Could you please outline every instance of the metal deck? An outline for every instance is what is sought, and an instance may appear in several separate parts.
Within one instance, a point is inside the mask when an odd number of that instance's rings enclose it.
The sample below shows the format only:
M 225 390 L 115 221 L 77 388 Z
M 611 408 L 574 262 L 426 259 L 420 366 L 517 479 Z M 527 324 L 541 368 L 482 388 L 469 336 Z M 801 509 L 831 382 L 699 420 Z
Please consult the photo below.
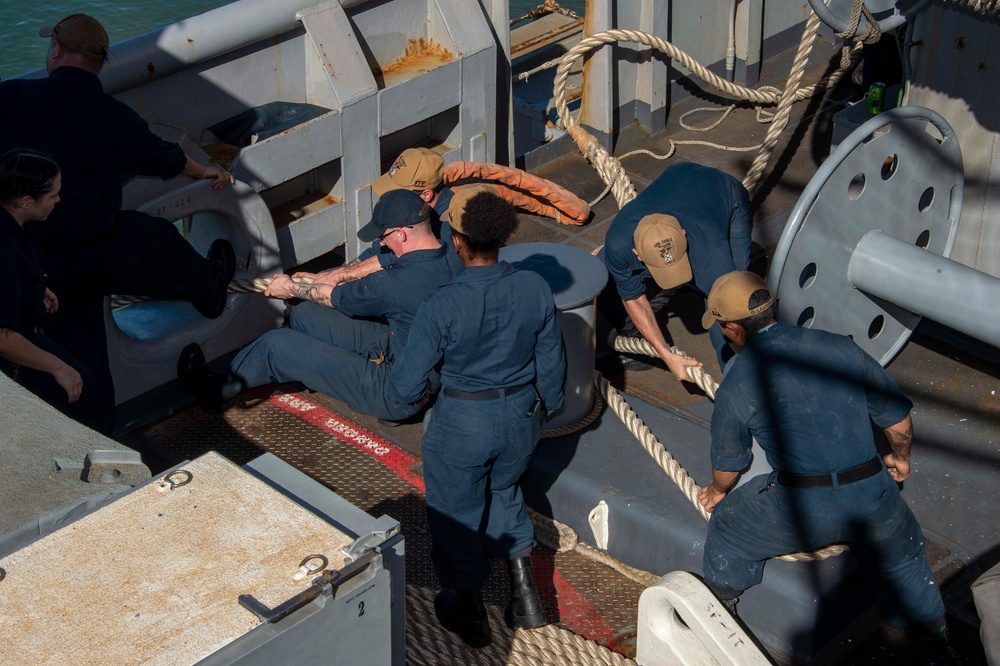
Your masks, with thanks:
M 931 322 L 925 322 L 889 369 L 915 405 L 914 472 L 903 493 L 928 534 L 928 553 L 947 598 L 954 642 L 966 664 L 984 664 L 968 583 L 1000 560 L 1000 525 L 991 516 L 1000 459 L 997 424 L 1000 415 L 998 351 L 956 335 Z M 214 449 L 240 464 L 267 450 L 296 466 L 371 514 L 389 514 L 402 523 L 407 542 L 407 582 L 426 587 L 437 586 L 428 558 L 428 536 L 424 520 L 419 461 L 420 423 L 387 428 L 331 399 L 316 394 L 300 396 L 390 441 L 415 458 L 400 457 L 388 467 L 322 425 L 309 422 L 266 393 L 243 397 L 220 415 L 209 415 L 196 408 L 184 410 L 159 423 L 123 437 L 124 443 L 150 453 L 158 451 L 164 464 Z M 545 547 L 539 549 L 541 579 L 550 619 L 582 635 L 631 654 L 639 585 L 575 553 L 556 553 Z M 797 104 L 755 200 L 754 264 L 763 270 L 797 197 L 828 152 L 835 112 L 843 107 L 827 101 Z M 610 377 L 615 386 L 654 408 L 668 409 L 695 429 L 705 429 L 712 405 L 693 385 L 676 383 L 664 370 L 618 373 Z M 901 631 L 880 624 L 871 616 L 862 619 L 872 630 L 840 641 L 834 663 L 908 664 L 915 658 Z M 618 207 L 610 195 L 595 206 L 592 221 L 583 227 L 570 227 L 525 215 L 514 242 L 542 241 L 564 243 L 590 251 L 599 246 Z M 706 332 L 700 330 L 701 299 L 684 293 L 658 314 L 676 345 L 704 361 L 711 374 L 720 377 Z M 640 155 L 623 163 L 640 190 L 669 163 L 686 160 L 714 166 L 742 178 L 754 153 L 731 153 L 700 146 L 678 146 L 676 154 L 666 163 Z M 665 154 L 672 140 L 707 138 L 677 127 L 680 113 L 705 103 L 693 99 L 674 107 L 667 130 L 652 137 L 638 128 L 624 128 L 615 151 L 619 155 L 639 147 Z M 573 152 L 536 171 L 589 200 L 605 188 L 594 170 Z M 710 135 L 709 140 L 730 145 L 751 145 L 760 142 L 768 127 L 755 123 L 753 110 L 739 109 Z M 498 564 L 486 589 L 487 602 L 501 606 L 506 600 L 506 575 Z M 707 451 L 702 460 L 682 461 L 702 483 L 708 464 Z M 819 59 L 804 80 L 816 80 L 831 63 Z M 662 502 L 686 502 L 678 492 L 665 491 Z

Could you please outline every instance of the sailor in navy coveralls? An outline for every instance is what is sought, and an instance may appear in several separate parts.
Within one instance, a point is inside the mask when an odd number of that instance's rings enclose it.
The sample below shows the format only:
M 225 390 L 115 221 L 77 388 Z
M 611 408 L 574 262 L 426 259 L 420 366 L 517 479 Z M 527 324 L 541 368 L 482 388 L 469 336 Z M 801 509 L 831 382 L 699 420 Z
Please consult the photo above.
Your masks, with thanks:
M 490 644 L 491 634 L 479 590 L 490 570 L 489 555 L 508 557 L 512 596 L 507 611 L 507 623 L 525 628 L 541 627 L 545 621 L 531 573 L 530 553 L 535 543 L 532 525 L 527 515 L 518 481 L 526 470 L 540 435 L 543 412 L 562 408 L 565 371 L 564 348 L 553 297 L 546 281 L 535 272 L 518 270 L 496 258 L 499 248 L 517 226 L 515 209 L 479 185 L 456 193 L 447 216 L 452 228 L 452 241 L 466 267 L 451 284 L 434 291 L 421 307 L 411 329 L 408 347 L 392 372 L 392 384 L 402 400 L 418 401 L 439 365 L 442 390 L 433 409 L 422 443 L 428 522 L 433 540 L 432 559 L 444 590 L 434 602 L 439 620 L 475 648 Z
M 928 663 L 944 663 L 933 656 L 946 653 L 944 607 L 926 557 L 922 531 L 895 484 L 909 477 L 912 438 L 911 403 L 900 391 L 890 375 L 848 337 L 775 322 L 772 296 L 762 279 L 749 272 L 734 272 L 721 277 L 710 292 L 704 326 L 718 326 L 739 351 L 717 393 L 711 425 L 713 481 L 701 491 L 700 501 L 711 514 L 703 561 L 705 580 L 721 600 L 731 602 L 744 590 L 761 582 L 766 559 L 791 552 L 814 550 L 835 543 L 846 543 L 871 585 L 881 612 L 888 621 L 908 627 L 924 648 Z M 755 477 L 729 494 L 741 471 L 749 466 L 752 436 L 760 443 L 774 472 Z M 870 423 L 884 430 L 892 451 L 880 459 Z

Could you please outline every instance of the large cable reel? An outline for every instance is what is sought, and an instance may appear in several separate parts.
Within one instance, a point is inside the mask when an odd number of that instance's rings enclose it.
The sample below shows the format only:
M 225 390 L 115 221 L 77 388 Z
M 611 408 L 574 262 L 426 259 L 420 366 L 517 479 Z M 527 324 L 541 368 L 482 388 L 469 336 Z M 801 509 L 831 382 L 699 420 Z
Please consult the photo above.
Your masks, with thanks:
M 939 114 L 924 107 L 908 106 L 887 111 L 867 121 L 840 144 L 818 170 L 801 195 L 778 242 L 767 281 L 778 301 L 778 318 L 784 322 L 847 334 L 880 363 L 887 364 L 906 342 L 922 315 L 981 340 L 1000 347 L 1000 332 L 984 313 L 1000 300 L 1000 279 L 948 259 L 954 246 L 962 205 L 964 180 L 961 150 L 953 130 Z
M 903 24 L 912 16 L 922 10 L 931 0 L 865 0 L 865 4 L 878 23 L 882 31 L 889 31 Z M 809 0 L 809 4 L 820 19 L 838 33 L 843 33 L 848 29 L 856 0 Z M 857 30 L 857 35 L 864 35 L 868 30 L 868 21 L 862 14 Z

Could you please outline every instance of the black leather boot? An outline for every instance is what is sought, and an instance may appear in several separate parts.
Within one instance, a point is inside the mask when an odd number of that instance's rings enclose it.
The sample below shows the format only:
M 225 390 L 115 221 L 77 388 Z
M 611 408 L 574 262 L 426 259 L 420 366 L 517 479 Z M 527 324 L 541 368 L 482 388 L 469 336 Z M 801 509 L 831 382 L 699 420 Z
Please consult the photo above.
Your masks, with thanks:
M 479 588 L 470 590 L 462 590 L 444 589 L 436 596 L 434 604 L 436 617 L 444 628 L 459 635 L 466 644 L 474 648 L 485 648 L 492 643 L 492 634 L 485 607 Z
M 207 257 L 212 267 L 212 278 L 207 292 L 202 296 L 192 301 L 192 305 L 205 317 L 211 319 L 218 318 L 224 312 L 227 301 L 229 285 L 235 274 L 235 254 L 232 246 L 226 239 L 216 239 L 210 246 Z
M 224 378 L 211 372 L 207 365 L 203 351 L 197 343 L 190 343 L 182 351 L 178 359 L 177 368 L 178 377 L 182 385 L 206 411 L 215 412 L 221 411 L 223 404 L 222 389 Z
M 511 599 L 506 609 L 505 617 L 507 625 L 511 628 L 519 627 L 525 629 L 534 629 L 547 624 L 537 589 L 532 574 L 532 568 L 530 556 L 511 558 L 508 562 L 510 576 L 511 594 Z

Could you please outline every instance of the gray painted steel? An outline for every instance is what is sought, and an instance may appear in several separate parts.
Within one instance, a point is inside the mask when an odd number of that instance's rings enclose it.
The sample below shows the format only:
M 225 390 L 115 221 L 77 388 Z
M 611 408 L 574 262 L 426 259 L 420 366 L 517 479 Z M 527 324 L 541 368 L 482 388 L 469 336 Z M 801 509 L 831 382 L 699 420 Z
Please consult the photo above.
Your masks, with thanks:
M 843 141 L 814 175 L 795 206 L 776 248 L 767 283 L 777 296 L 779 320 L 849 335 L 865 350 L 884 365 L 902 348 L 921 316 L 892 302 L 871 297 L 853 286 L 847 275 L 855 248 L 869 231 L 876 228 L 906 243 L 916 244 L 937 255 L 948 257 L 953 247 L 962 206 L 963 181 L 961 152 L 952 129 L 937 112 L 919 107 L 901 107 L 872 118 Z M 926 313 L 947 323 L 946 312 Z M 936 127 L 940 141 L 927 128 Z
M 245 469 L 347 534 L 357 537 L 360 542 L 380 551 L 375 563 L 365 571 L 338 588 L 334 594 L 320 597 L 275 624 L 262 624 L 221 650 L 198 662 L 197 666 L 272 666 L 276 664 L 316 665 L 385 664 L 400 666 L 405 662 L 404 600 L 405 594 L 403 537 L 399 532 L 399 523 L 385 516 L 375 519 L 271 454 L 265 454 L 246 464 Z
M 931 0 L 865 0 L 865 4 L 883 31 L 888 31 L 896 28 L 906 22 L 908 18 L 921 11 Z M 822 21 L 840 33 L 847 29 L 854 5 L 856 0 L 809 0 L 809 4 Z M 856 34 L 863 35 L 869 30 L 867 20 L 863 15 L 860 19 Z
M 607 284 L 607 272 L 601 261 L 587 252 L 567 245 L 535 242 L 508 246 L 501 249 L 500 258 L 520 269 L 535 271 L 544 277 L 552 290 L 559 316 L 567 358 L 567 375 L 564 383 L 565 401 L 563 409 L 549 417 L 543 426 L 547 429 L 566 427 L 586 417 L 592 409 L 594 400 L 595 326 L 596 316 L 595 297 Z
M 861 239 L 850 260 L 847 278 L 854 287 L 870 295 L 945 324 L 955 330 L 1000 348 L 1000 330 L 990 313 L 993 305 L 1000 302 L 1000 280 L 981 272 L 937 255 L 878 231 L 871 231 Z

